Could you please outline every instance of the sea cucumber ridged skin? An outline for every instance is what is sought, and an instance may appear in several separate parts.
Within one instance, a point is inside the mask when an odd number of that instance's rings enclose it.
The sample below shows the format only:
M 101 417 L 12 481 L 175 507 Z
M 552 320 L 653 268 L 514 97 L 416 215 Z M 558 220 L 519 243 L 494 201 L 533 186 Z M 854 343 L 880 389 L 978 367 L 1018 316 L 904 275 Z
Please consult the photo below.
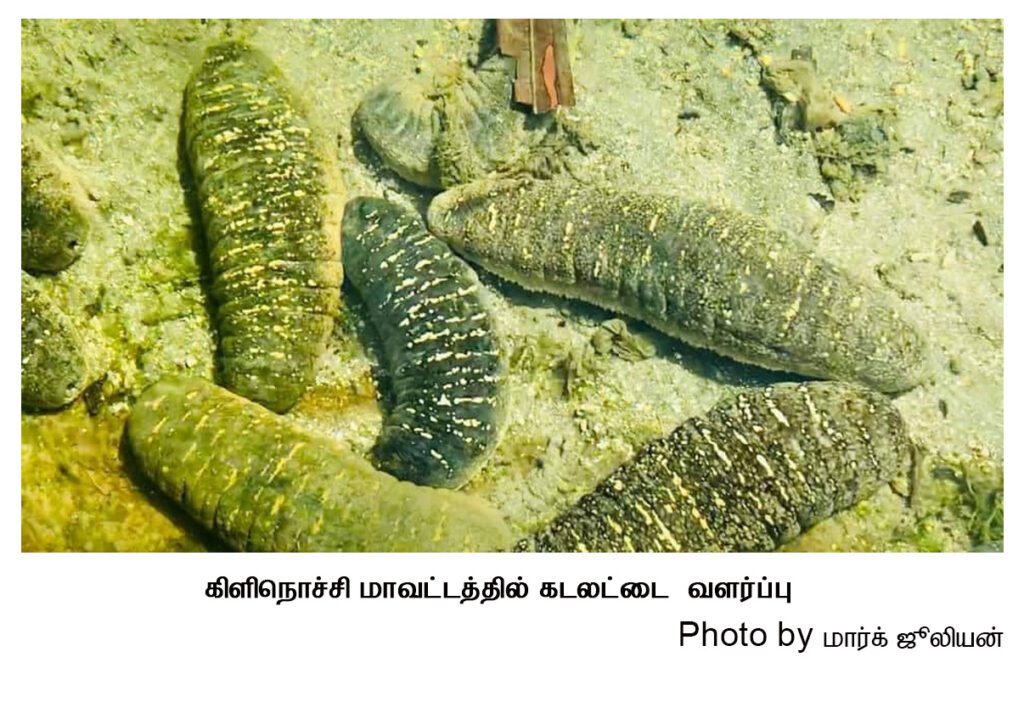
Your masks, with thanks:
M 888 297 L 852 279 L 848 274 L 814 254 L 802 242 L 743 213 L 668 196 L 604 190 L 565 181 L 499 180 L 474 183 L 442 193 L 432 201 L 428 214 L 429 229 L 471 261 L 526 288 L 577 298 L 643 321 L 669 335 L 750 364 L 820 378 L 861 382 L 884 392 L 898 392 L 916 386 L 926 374 L 925 346 L 918 331 L 903 320 Z
M 882 484 L 910 470 L 916 454 L 899 413 L 885 396 L 857 385 L 833 382 L 782 384 L 744 392 L 714 407 L 704 416 L 690 419 L 668 436 L 645 445 L 632 460 L 622 466 L 535 536 L 535 549 L 543 551 L 759 551 L 775 549 L 815 523 L 870 496 Z
M 71 402 L 81 394 L 89 380 L 89 367 L 83 351 L 83 341 L 71 321 L 43 289 L 39 282 L 22 272 L 21 279 L 21 401 L 24 406 L 38 410 L 50 410 L 59 408 Z
M 213 281 L 212 288 L 220 341 L 222 381 L 229 389 L 279 412 L 291 407 L 314 379 L 316 362 L 323 351 L 338 313 L 342 269 L 338 231 L 343 203 L 334 162 L 302 116 L 279 70 L 257 50 L 235 41 L 211 46 L 186 89 L 184 123 L 186 148 L 197 187 Z
M 355 118 L 361 132 L 384 163 L 404 179 L 426 188 L 439 189 L 441 185 L 438 167 L 435 157 L 435 143 L 440 127 L 434 102 L 427 96 L 429 85 L 425 80 L 407 80 L 381 84 L 374 88 L 364 97 L 356 111 Z
M 288 420 L 207 381 L 194 378 L 164 379 L 143 391 L 127 422 L 127 443 L 140 470 L 193 517 L 229 545 L 240 550 L 277 551 L 490 551 L 508 549 L 512 538 L 501 516 L 484 502 L 456 492 L 424 487 L 401 481 L 373 468 L 367 461 L 348 452 L 329 438 L 309 433 Z
M 355 120 L 362 134 L 384 163 L 401 177 L 425 188 L 440 189 L 471 181 L 490 173 L 508 169 L 526 155 L 531 135 L 525 130 L 526 116 L 511 104 L 514 64 L 507 57 L 493 56 L 474 69 L 458 64 L 443 66 L 434 74 L 384 83 L 368 92 L 355 112 Z
M 525 156 L 529 137 L 525 130 L 525 114 L 511 107 L 514 61 L 500 55 L 489 58 L 475 70 L 459 70 L 441 91 L 438 103 L 439 130 L 437 135 L 435 156 L 437 160 L 442 186 L 446 188 L 475 180 L 495 172 L 505 170 Z
M 387 418 L 375 452 L 382 468 L 400 478 L 427 485 L 454 488 L 462 485 L 477 471 L 497 441 L 502 421 L 504 364 L 488 309 L 480 296 L 480 284 L 474 271 L 430 233 L 416 214 L 380 198 L 357 198 L 349 202 L 343 219 L 344 261 L 349 281 L 362 299 L 382 342 L 383 361 L 391 379 L 395 403 Z

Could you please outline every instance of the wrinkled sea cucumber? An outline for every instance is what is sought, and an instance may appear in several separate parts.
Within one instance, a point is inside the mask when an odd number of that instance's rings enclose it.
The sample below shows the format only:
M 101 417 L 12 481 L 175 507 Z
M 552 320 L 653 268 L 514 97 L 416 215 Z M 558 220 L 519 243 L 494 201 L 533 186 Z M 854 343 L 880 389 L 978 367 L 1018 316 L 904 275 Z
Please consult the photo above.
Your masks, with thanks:
M 488 551 L 508 549 L 512 538 L 501 516 L 484 502 L 457 492 L 413 485 L 380 472 L 327 437 L 309 433 L 288 420 L 207 381 L 194 378 L 164 379 L 143 391 L 127 422 L 128 445 L 141 471 L 202 524 L 235 549 L 269 551 Z
M 220 339 L 222 381 L 226 387 L 275 411 L 287 411 L 313 381 L 316 361 L 323 351 L 338 313 L 342 272 L 338 231 L 343 203 L 334 161 L 309 127 L 277 68 L 259 51 L 236 41 L 211 46 L 186 88 L 184 124 L 186 147 L 197 188 L 213 280 L 212 290 Z
M 671 336 L 744 362 L 819 378 L 858 381 L 885 392 L 898 392 L 917 385 L 925 374 L 925 349 L 918 331 L 902 319 L 891 301 L 816 255 L 799 240 L 742 213 L 669 196 L 604 190 L 566 180 L 486 180 L 444 192 L 432 201 L 428 214 L 429 229 L 462 255 L 494 273 L 528 288 L 577 298 L 645 322 Z
M 434 102 L 428 97 L 429 83 L 423 78 L 381 84 L 367 93 L 356 110 L 355 120 L 362 134 L 387 167 L 395 171 L 400 177 L 423 187 L 436 189 L 440 188 L 441 175 L 435 155 L 435 143 L 440 129 L 439 116 Z
M 439 169 L 441 186 L 445 188 L 473 181 L 491 173 L 503 171 L 525 158 L 531 140 L 542 136 L 542 132 L 526 132 L 526 114 L 512 107 L 514 61 L 496 54 L 473 70 L 465 69 L 455 74 L 440 93 L 438 109 L 440 127 L 435 145 L 435 155 Z
M 497 441 L 502 421 L 504 364 L 488 309 L 481 298 L 479 282 L 470 266 L 452 254 L 444 243 L 427 232 L 417 214 L 378 198 L 356 198 L 348 203 L 343 220 L 344 264 L 349 280 L 363 300 L 371 320 L 381 338 L 384 363 L 391 379 L 395 403 L 387 418 L 375 452 L 382 468 L 395 476 L 421 484 L 453 488 L 464 484 L 478 469 Z
M 668 436 L 645 445 L 636 455 L 535 536 L 532 546 L 541 551 L 771 551 L 817 522 L 870 496 L 878 487 L 902 473 L 907 474 L 915 459 L 915 450 L 899 413 L 885 396 L 857 385 L 834 382 L 783 384 L 743 392 L 711 409 L 706 415 L 688 420 Z
M 531 145 L 544 137 L 544 130 L 526 130 L 527 115 L 512 107 L 513 66 L 508 58 L 495 54 L 474 69 L 459 63 L 444 66 L 434 74 L 383 83 L 368 92 L 356 110 L 355 120 L 363 135 L 384 163 L 403 178 L 426 188 L 440 189 L 471 181 L 493 172 L 506 170 L 525 159 Z

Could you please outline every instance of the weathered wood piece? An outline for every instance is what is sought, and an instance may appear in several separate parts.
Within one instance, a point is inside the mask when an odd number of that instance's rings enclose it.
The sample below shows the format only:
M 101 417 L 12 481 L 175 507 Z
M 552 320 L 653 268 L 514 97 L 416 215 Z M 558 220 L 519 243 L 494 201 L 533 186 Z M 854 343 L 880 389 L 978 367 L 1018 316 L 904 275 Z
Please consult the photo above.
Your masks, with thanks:
M 501 54 L 516 59 L 516 77 L 512 94 L 517 103 L 531 106 L 534 113 L 548 112 L 560 106 L 571 106 L 575 104 L 575 100 L 564 20 L 558 19 L 499 19 L 497 23 L 498 46 Z

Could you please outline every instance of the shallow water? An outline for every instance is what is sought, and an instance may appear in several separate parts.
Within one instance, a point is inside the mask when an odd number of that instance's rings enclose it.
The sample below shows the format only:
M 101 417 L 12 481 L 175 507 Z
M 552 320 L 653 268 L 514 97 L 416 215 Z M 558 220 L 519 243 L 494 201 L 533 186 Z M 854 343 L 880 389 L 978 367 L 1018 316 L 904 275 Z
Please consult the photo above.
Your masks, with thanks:
M 610 187 L 650 188 L 742 208 L 804 238 L 824 257 L 898 296 L 901 312 L 923 329 L 935 359 L 935 379 L 896 399 L 915 439 L 939 458 L 910 485 L 885 486 L 874 498 L 814 528 L 787 548 L 802 550 L 965 550 L 997 538 L 994 519 L 1001 523 L 1003 323 L 1002 26 L 983 21 L 828 21 L 807 22 L 582 21 L 571 30 L 578 104 L 571 113 L 599 146 L 577 167 Z M 362 138 L 353 138 L 352 113 L 373 85 L 475 54 L 484 30 L 481 21 L 351 21 L 316 22 L 28 21 L 23 24 L 22 127 L 54 149 L 80 177 L 101 219 L 79 262 L 43 283 L 84 329 L 96 368 L 107 373 L 91 415 L 82 399 L 61 413 L 22 415 L 22 543 L 24 550 L 180 550 L 218 547 L 120 458 L 121 426 L 134 397 L 149 383 L 171 372 L 213 377 L 216 353 L 199 250 L 201 238 L 183 188 L 178 146 L 182 91 L 205 46 L 227 34 L 245 38 L 269 54 L 305 101 L 313 121 L 333 139 L 348 197 L 386 194 L 423 210 L 430 196 L 386 170 Z M 734 388 L 783 378 L 688 347 L 633 321 L 628 329 L 653 343 L 658 353 L 642 361 L 603 356 L 567 391 L 566 360 L 588 346 L 597 327 L 613 315 L 593 307 L 524 291 L 482 273 L 511 362 L 508 427 L 492 459 L 466 489 L 500 508 L 518 533 L 529 532 L 565 509 L 644 442 L 703 412 Z M 766 56 L 777 62 L 802 46 L 812 46 L 819 83 L 844 104 L 881 106 L 893 112 L 899 147 L 884 158 L 885 171 L 866 181 L 858 201 L 838 199 L 822 175 L 812 138 L 801 135 L 781 144 L 761 75 Z M 314 386 L 291 412 L 295 419 L 365 454 L 380 431 L 379 376 L 363 315 L 346 286 L 344 311 Z

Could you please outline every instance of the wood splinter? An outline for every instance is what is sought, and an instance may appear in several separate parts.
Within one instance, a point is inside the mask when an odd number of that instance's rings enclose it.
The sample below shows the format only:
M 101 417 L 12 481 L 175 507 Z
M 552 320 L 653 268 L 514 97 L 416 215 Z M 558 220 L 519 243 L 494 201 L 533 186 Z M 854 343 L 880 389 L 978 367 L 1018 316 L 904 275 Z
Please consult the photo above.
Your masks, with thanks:
M 514 82 L 513 97 L 516 103 L 529 105 L 535 113 L 549 112 L 560 106 L 568 107 L 575 104 L 574 90 L 568 54 L 567 37 L 563 19 L 498 19 L 497 24 L 498 47 L 501 54 L 516 59 L 516 78 Z

